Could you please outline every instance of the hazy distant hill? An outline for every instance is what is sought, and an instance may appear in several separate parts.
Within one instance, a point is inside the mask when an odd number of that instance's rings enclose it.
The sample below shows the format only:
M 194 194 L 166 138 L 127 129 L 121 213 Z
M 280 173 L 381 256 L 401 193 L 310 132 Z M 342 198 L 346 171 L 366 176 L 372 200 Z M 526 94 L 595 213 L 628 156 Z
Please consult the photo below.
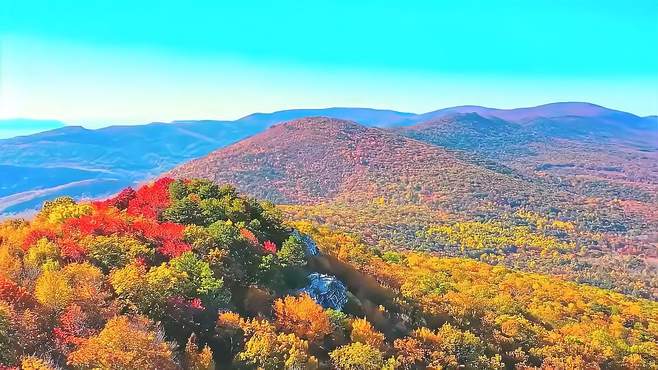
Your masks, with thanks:
M 125 178 L 120 175 L 103 171 L 93 171 L 62 167 L 21 167 L 0 165 L 0 211 L 7 213 L 19 213 L 40 207 L 43 201 L 64 195 L 73 195 L 80 199 L 94 198 L 101 194 L 110 194 L 116 192 L 124 184 L 130 182 L 130 179 Z
M 287 110 L 270 113 L 255 113 L 242 118 L 238 120 L 239 122 L 271 125 L 282 122 L 308 117 L 314 117 L 321 116 L 347 120 L 357 122 L 363 125 L 384 127 L 387 126 L 397 126 L 405 124 L 411 124 L 418 121 L 419 114 L 407 113 L 390 110 L 385 110 L 365 108 L 326 108 L 324 109 L 299 109 Z
M 591 141 L 596 140 L 620 140 L 647 149 L 658 150 L 658 120 L 654 117 L 640 117 L 629 113 L 613 110 L 589 103 L 554 103 L 530 108 L 504 109 L 497 109 L 474 106 L 463 106 L 443 109 L 417 116 L 416 123 L 431 123 L 444 118 L 457 117 L 462 114 L 473 113 L 485 118 L 502 120 L 519 125 L 516 131 L 541 137 L 574 139 Z
M 90 130 L 80 127 L 70 126 L 33 135 L 4 140 L 0 140 L 0 164 L 20 168 L 20 175 L 25 185 L 15 191 L 14 196 L 27 191 L 18 198 L 25 202 L 17 202 L 16 197 L 10 202 L 0 195 L 0 212 L 18 211 L 36 205 L 31 190 L 68 185 L 68 194 L 77 197 L 97 197 L 114 193 L 122 188 L 155 176 L 184 161 L 204 155 L 211 151 L 262 130 L 262 125 L 241 125 L 229 122 L 215 121 L 186 121 L 173 124 L 159 123 L 137 126 L 113 126 L 96 130 Z M 41 178 L 43 171 L 49 172 L 49 180 L 45 184 Z M 76 184 L 83 180 L 87 180 L 82 188 Z
M 538 118 L 553 118 L 571 116 L 598 118 L 605 118 L 617 121 L 623 121 L 628 122 L 638 120 L 638 116 L 628 113 L 607 108 L 594 104 L 582 102 L 558 102 L 532 107 L 508 109 L 502 109 L 490 108 L 479 106 L 461 106 L 442 109 L 420 115 L 421 121 L 456 113 L 475 113 L 487 117 L 494 117 L 518 123 L 530 122 Z
M 487 118 L 495 118 L 519 124 L 533 124 L 535 120 L 544 119 L 559 121 L 568 117 L 574 118 L 578 117 L 592 123 L 599 123 L 604 126 L 609 125 L 621 128 L 648 129 L 658 130 L 658 122 L 656 116 L 640 117 L 633 114 L 615 110 L 589 103 L 579 102 L 560 102 L 525 108 L 500 109 L 477 106 L 462 106 L 446 108 L 422 114 L 418 114 L 376 109 L 362 108 L 293 109 L 267 113 L 257 113 L 249 115 L 237 121 L 269 125 L 306 117 L 320 116 L 347 120 L 356 122 L 366 126 L 389 127 L 409 126 L 420 123 L 451 116 L 457 114 L 474 113 Z
M 494 116 L 484 117 L 477 113 L 454 113 L 411 126 L 395 129 L 399 134 L 448 149 L 460 150 L 469 160 L 477 163 L 501 166 L 524 176 L 541 177 L 564 188 L 584 195 L 629 201 L 658 202 L 658 125 L 652 124 L 653 118 L 642 118 L 624 113 L 596 109 L 587 116 L 574 116 L 535 118 L 521 123 L 503 120 Z M 578 111 L 584 114 L 589 111 Z

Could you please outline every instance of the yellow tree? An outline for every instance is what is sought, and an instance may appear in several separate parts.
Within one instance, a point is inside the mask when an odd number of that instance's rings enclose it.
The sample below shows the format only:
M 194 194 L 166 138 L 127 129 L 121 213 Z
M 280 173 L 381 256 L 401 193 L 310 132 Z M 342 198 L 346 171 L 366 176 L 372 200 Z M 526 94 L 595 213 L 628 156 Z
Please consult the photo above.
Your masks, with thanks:
M 52 201 L 46 201 L 36 218 L 40 221 L 44 221 L 50 223 L 60 223 L 66 220 L 66 219 L 79 217 L 90 214 L 92 211 L 92 206 L 88 204 L 77 204 L 71 197 L 59 197 Z
M 357 342 L 340 347 L 330 353 L 330 357 L 333 364 L 337 369 L 346 370 L 380 370 L 384 368 L 384 360 L 381 351 L 369 345 Z
M 303 295 L 299 297 L 288 296 L 283 299 L 279 299 L 274 302 L 274 308 L 277 326 L 284 331 L 291 332 L 302 338 L 313 342 L 317 342 L 332 332 L 332 327 L 329 318 L 323 308 L 307 295 Z
M 45 269 L 37 279 L 34 293 L 37 300 L 42 304 L 48 308 L 58 311 L 63 309 L 71 303 L 75 303 L 83 307 L 90 309 L 98 309 L 104 304 L 105 300 L 110 298 L 110 294 L 107 290 L 104 276 L 100 270 L 88 263 L 74 263 L 66 265 L 62 270 L 49 269 Z
M 189 370 L 214 370 L 215 366 L 212 352 L 208 346 L 204 346 L 201 350 L 196 343 L 196 338 L 193 333 L 188 340 L 185 350 L 185 368 Z
M 236 324 L 240 326 L 248 339 L 245 344 L 244 350 L 237 355 L 236 359 L 246 364 L 255 366 L 256 368 L 269 370 L 298 368 L 309 369 L 316 369 L 318 364 L 316 358 L 308 355 L 308 342 L 291 333 L 289 334 L 276 332 L 276 328 L 269 322 L 262 320 L 252 320 L 248 321 L 240 319 L 237 323 L 234 317 L 227 317 L 219 319 L 226 322 L 221 326 Z
M 130 369 L 141 370 L 160 369 L 167 370 L 180 368 L 174 360 L 174 346 L 164 340 L 164 336 L 160 328 L 144 317 L 137 317 L 117 316 L 107 322 L 103 330 L 97 335 L 86 340 L 74 351 L 68 355 L 68 364 L 76 368 L 85 369 Z
M 383 334 L 373 328 L 372 324 L 365 319 L 357 319 L 352 322 L 352 327 L 351 338 L 352 342 L 358 342 L 369 345 L 380 350 L 383 349 L 384 341 L 385 339 Z
M 34 293 L 37 300 L 46 307 L 55 310 L 62 310 L 69 304 L 73 297 L 73 290 L 70 285 L 69 285 L 65 275 L 60 271 L 56 270 L 46 270 L 37 279 Z
M 57 368 L 48 361 L 46 361 L 35 356 L 26 356 L 21 359 L 21 363 L 20 370 L 54 370 Z

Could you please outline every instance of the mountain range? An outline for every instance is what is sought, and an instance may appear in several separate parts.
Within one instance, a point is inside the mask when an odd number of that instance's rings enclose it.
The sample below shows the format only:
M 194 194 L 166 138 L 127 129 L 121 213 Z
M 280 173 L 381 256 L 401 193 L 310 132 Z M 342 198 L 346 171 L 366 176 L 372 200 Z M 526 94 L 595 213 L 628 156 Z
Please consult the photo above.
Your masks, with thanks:
M 462 160 L 483 164 L 492 158 L 471 158 L 471 152 L 479 154 L 490 149 L 497 153 L 514 153 L 518 150 L 529 150 L 530 146 L 556 139 L 609 143 L 641 153 L 653 153 L 658 141 L 658 120 L 654 117 L 641 117 L 586 103 L 555 103 L 537 107 L 506 110 L 472 106 L 454 107 L 421 114 L 362 108 L 303 109 L 253 114 L 234 121 L 191 120 L 131 126 L 114 126 L 93 130 L 75 126 L 66 126 L 35 134 L 0 140 L 0 165 L 5 166 L 7 175 L 0 182 L 0 212 L 15 213 L 36 207 L 45 199 L 64 192 L 78 198 L 91 198 L 108 195 L 124 187 L 144 181 L 183 163 L 263 131 L 277 123 L 312 116 L 319 116 L 352 121 L 363 125 L 389 129 L 405 136 L 463 152 L 469 157 Z M 500 169 L 499 164 L 489 164 Z M 49 181 L 42 181 L 45 175 Z

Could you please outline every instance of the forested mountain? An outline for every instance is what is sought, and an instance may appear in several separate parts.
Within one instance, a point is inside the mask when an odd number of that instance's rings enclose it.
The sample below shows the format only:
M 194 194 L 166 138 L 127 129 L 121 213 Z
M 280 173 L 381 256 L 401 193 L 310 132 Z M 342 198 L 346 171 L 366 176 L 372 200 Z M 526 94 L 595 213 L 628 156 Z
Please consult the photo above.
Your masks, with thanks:
M 645 196 L 634 199 L 617 196 L 611 184 L 609 193 L 602 191 L 606 187 L 583 184 L 579 188 L 542 176 L 487 160 L 483 164 L 475 152 L 457 151 L 407 138 L 390 131 L 362 126 L 351 122 L 326 118 L 308 118 L 277 125 L 264 132 L 172 170 L 169 174 L 175 177 L 202 177 L 221 183 L 234 183 L 240 190 L 284 205 L 289 217 L 312 220 L 356 233 L 382 250 L 421 249 L 452 256 L 464 256 L 510 267 L 559 275 L 578 281 L 647 297 L 656 297 L 658 284 L 654 259 L 656 236 L 655 194 L 647 192 Z M 467 115 L 465 123 L 455 126 L 470 129 L 482 125 L 504 126 L 499 131 L 514 125 L 473 115 Z
M 448 149 L 454 149 L 466 160 L 491 168 L 503 168 L 529 179 L 535 179 L 573 195 L 574 199 L 580 197 L 602 209 L 620 207 L 631 224 L 638 222 L 654 225 L 658 219 L 658 214 L 655 210 L 658 205 L 658 123 L 653 118 L 639 119 L 620 113 L 609 113 L 606 117 L 625 117 L 625 120 L 609 121 L 600 117 L 595 120 L 585 117 L 543 118 L 523 123 L 514 123 L 496 118 L 486 118 L 474 113 L 454 115 L 395 130 L 402 135 Z M 622 248 L 638 250 L 656 258 L 657 234 L 651 233 L 645 236 L 648 242 L 624 242 L 617 245 Z M 609 231 L 620 231 L 627 233 L 629 228 L 611 223 L 606 226 L 600 225 Z
M 229 185 L 218 185 L 206 180 L 162 178 L 137 190 L 125 189 L 115 197 L 91 203 L 77 203 L 67 196 L 48 202 L 32 220 L 10 220 L 0 223 L 0 369 L 63 369 L 285 369 L 398 370 L 411 369 L 595 369 L 651 369 L 658 366 L 658 303 L 566 281 L 555 277 L 521 272 L 464 258 L 443 258 L 420 252 L 381 251 L 353 236 L 305 221 L 284 222 L 280 211 L 271 203 L 242 195 Z M 332 122 L 343 130 L 364 131 L 350 123 Z
M 533 186 L 521 179 L 484 169 L 461 160 L 452 153 L 440 147 L 418 142 L 379 128 L 370 128 L 348 121 L 319 117 L 296 120 L 277 125 L 264 132 L 176 168 L 170 173 L 183 178 L 191 174 L 221 182 L 233 183 L 252 194 L 269 198 L 280 203 L 312 203 L 329 200 L 366 200 L 381 196 L 388 192 L 400 202 L 421 200 L 409 197 L 433 197 L 427 201 L 450 203 L 446 196 L 484 200 L 505 204 L 503 193 L 505 189 L 519 197 L 527 197 L 526 191 Z M 414 188 L 422 185 L 424 189 L 415 192 Z
M 636 126 L 617 123 L 594 122 L 582 117 L 564 117 L 558 120 L 545 118 L 525 123 L 515 123 L 495 118 L 485 118 L 475 113 L 457 114 L 394 130 L 402 135 L 448 149 L 454 149 L 470 160 L 485 165 L 503 167 L 528 177 L 540 177 L 566 190 L 597 198 L 615 199 L 650 204 L 657 201 L 658 187 L 658 125 Z

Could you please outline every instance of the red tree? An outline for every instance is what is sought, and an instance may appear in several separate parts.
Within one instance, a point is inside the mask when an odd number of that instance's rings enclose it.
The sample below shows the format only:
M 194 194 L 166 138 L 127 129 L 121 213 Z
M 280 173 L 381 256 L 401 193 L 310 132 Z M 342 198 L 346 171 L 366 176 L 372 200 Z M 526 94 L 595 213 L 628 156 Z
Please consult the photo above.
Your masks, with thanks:
M 174 180 L 170 178 L 161 178 L 150 185 L 146 185 L 138 189 L 134 198 L 129 201 L 127 211 L 130 215 L 139 215 L 153 219 L 157 218 L 160 212 L 161 212 L 170 205 L 170 201 L 169 186 Z

